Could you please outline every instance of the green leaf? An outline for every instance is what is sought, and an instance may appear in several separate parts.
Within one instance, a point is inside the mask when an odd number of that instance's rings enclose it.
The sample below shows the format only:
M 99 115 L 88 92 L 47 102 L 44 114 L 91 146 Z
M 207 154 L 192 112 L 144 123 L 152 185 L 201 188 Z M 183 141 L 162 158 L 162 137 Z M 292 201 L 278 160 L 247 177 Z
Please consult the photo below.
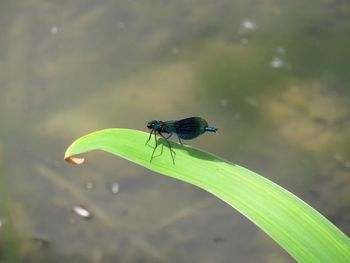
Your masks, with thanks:
M 171 142 L 172 147 L 176 154 L 174 165 L 167 145 L 163 139 L 157 139 L 160 144 L 151 163 L 150 159 L 153 149 L 151 145 L 144 145 L 150 135 L 140 131 L 125 129 L 106 129 L 81 137 L 69 146 L 65 154 L 65 160 L 78 163 L 84 159 L 77 159 L 73 156 L 95 150 L 102 150 L 122 157 L 151 170 L 189 183 L 206 190 L 232 206 L 248 218 L 264 231 L 287 251 L 293 257 L 300 262 L 342 262 L 350 262 L 350 239 L 322 215 L 300 199 L 280 186 L 255 173 L 237 165 L 224 160 L 216 156 L 186 145 L 182 145 Z M 154 145 L 153 137 L 149 144 Z

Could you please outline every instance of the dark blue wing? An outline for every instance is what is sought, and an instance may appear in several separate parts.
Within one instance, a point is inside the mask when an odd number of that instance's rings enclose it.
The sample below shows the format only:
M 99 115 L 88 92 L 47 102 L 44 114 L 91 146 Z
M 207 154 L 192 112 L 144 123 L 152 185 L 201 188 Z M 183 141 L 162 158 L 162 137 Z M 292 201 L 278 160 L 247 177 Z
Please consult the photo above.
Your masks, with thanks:
M 180 120 L 174 122 L 173 125 L 175 132 L 179 138 L 186 140 L 189 140 L 197 137 L 205 132 L 205 128 L 209 126 L 208 125 L 207 122 L 203 119 L 199 117 L 192 117 Z

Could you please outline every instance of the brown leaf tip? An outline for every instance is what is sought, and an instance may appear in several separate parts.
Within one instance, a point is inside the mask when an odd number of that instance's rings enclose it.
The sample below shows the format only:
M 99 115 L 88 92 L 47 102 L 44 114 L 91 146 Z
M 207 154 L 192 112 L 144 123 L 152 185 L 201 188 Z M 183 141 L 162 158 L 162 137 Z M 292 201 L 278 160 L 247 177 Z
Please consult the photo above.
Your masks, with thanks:
M 72 156 L 74 157 L 67 157 L 66 156 L 65 161 L 71 164 L 79 165 L 80 164 L 84 163 L 85 159 L 84 158 L 80 158 L 76 157 Z

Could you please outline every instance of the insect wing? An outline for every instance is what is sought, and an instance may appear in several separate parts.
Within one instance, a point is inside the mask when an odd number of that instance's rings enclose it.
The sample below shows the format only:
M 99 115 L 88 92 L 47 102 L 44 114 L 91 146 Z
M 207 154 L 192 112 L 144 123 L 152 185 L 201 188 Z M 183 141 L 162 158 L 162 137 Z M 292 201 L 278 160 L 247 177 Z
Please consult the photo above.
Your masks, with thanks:
M 205 128 L 207 125 L 206 121 L 201 118 L 197 117 L 190 117 L 192 118 L 188 118 L 177 121 L 174 124 L 175 131 L 176 133 L 181 139 L 188 140 L 195 138 L 205 132 Z
M 163 132 L 167 133 L 172 134 L 176 133 L 175 129 L 174 124 L 176 121 L 172 121 L 173 120 L 169 121 L 165 121 L 163 122 L 164 126 L 163 125 L 162 132 Z

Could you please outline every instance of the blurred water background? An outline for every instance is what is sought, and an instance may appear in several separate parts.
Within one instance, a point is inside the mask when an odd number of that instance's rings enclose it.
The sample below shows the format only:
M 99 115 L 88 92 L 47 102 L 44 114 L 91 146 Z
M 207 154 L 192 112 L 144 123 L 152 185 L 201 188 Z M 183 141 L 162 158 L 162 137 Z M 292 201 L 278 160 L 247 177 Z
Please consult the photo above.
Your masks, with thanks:
M 77 167 L 64 163 L 63 156 L 66 147 L 79 136 L 102 128 L 119 127 L 147 130 L 146 123 L 151 120 L 179 119 L 191 116 L 202 116 L 212 125 L 220 129 L 219 136 L 204 135 L 189 143 L 261 174 L 293 192 L 318 210 L 349 236 L 350 232 L 350 91 L 349 83 L 350 37 L 350 2 L 345 0 L 275 1 L 195 1 L 142 1 L 80 0 L 72 1 L 4 0 L 0 5 L 0 262 L 293 262 L 290 256 L 257 227 L 232 208 L 200 189 L 153 173 L 119 158 L 103 153 L 90 153 L 87 164 Z

